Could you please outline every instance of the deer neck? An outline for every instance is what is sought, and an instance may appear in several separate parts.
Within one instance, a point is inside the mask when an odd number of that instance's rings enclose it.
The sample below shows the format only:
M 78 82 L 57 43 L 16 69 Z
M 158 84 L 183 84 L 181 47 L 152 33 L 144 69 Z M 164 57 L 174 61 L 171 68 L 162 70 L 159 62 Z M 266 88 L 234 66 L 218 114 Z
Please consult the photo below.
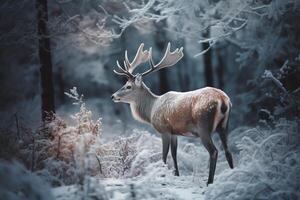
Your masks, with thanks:
M 130 103 L 130 107 L 134 118 L 139 121 L 149 123 L 151 123 L 151 114 L 153 106 L 158 97 L 159 96 L 157 96 L 151 92 L 149 88 L 143 84 L 142 89 L 142 90 L 139 95 L 134 102 Z

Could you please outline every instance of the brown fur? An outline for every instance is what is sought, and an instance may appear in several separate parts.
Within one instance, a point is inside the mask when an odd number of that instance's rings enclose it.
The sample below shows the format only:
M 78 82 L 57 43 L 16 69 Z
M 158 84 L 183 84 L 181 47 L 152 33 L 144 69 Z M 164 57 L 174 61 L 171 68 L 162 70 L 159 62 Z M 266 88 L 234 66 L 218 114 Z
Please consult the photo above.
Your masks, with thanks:
M 209 132 L 213 132 L 214 123 L 220 123 L 214 120 L 222 120 L 215 116 L 222 114 L 218 109 L 219 103 L 224 102 L 228 102 L 229 98 L 220 90 L 209 87 L 205 88 L 185 93 L 171 92 L 167 93 L 161 96 L 159 103 L 155 104 L 152 113 L 151 122 L 155 129 L 162 133 L 170 132 L 177 135 L 188 135 L 196 131 L 194 130 L 200 127 L 197 126 L 205 124 L 209 130 Z

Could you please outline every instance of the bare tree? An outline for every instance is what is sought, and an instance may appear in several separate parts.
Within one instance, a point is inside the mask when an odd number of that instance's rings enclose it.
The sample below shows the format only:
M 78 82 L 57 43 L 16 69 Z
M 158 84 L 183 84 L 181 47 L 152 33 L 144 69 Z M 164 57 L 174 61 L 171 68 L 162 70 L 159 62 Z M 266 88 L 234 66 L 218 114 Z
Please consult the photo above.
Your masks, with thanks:
M 184 39 L 178 39 L 176 46 L 182 46 L 183 48 L 184 55 L 185 55 L 177 65 L 178 65 L 177 70 L 177 74 L 180 85 L 180 89 L 182 92 L 187 91 L 189 90 L 190 86 L 190 78 L 188 74 L 189 68 L 188 61 L 188 57 L 187 59 L 188 54 L 185 51 L 185 43 L 186 43 Z
M 53 79 L 52 70 L 51 49 L 50 44 L 50 40 L 47 27 L 48 15 L 47 0 L 36 0 L 37 18 L 37 28 L 39 44 L 39 51 L 40 69 L 41 83 L 42 95 L 41 93 L 42 103 L 41 107 L 42 111 L 42 120 L 45 121 L 47 114 L 51 114 L 55 112 L 54 95 Z
M 156 34 L 154 39 L 155 41 L 155 43 L 160 52 L 162 52 L 165 50 L 166 46 L 166 41 L 168 41 L 166 37 L 166 33 L 163 27 L 166 27 L 166 22 L 167 21 L 163 20 L 155 24 L 156 30 Z M 166 73 L 166 69 L 163 69 L 159 71 L 159 93 L 162 94 L 163 94 L 169 91 L 170 89 L 168 82 L 167 74 Z
M 216 76 L 217 74 L 217 87 L 221 89 L 223 89 L 225 85 L 224 77 L 226 70 L 226 61 L 224 59 L 226 51 L 225 46 L 226 45 L 218 45 L 215 52 L 217 59 Z
M 213 86 L 214 82 L 213 77 L 213 73 L 212 58 L 212 54 L 210 46 L 211 45 L 207 42 L 203 43 L 202 42 L 203 50 L 203 51 L 207 50 L 205 54 L 203 54 L 204 62 L 204 74 L 207 87 L 208 86 Z M 208 28 L 207 31 L 202 34 L 203 36 L 203 38 L 209 38 L 210 36 L 210 32 Z

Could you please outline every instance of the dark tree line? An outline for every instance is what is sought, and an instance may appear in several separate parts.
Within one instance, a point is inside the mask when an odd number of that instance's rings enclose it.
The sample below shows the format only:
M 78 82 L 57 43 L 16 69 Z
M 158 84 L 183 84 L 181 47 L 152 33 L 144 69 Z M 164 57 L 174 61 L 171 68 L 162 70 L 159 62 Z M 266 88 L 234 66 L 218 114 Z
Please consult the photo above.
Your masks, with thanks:
M 211 48 L 208 47 L 210 46 L 208 42 L 204 43 L 203 44 L 203 51 L 208 49 L 209 50 L 205 53 L 203 57 L 204 61 L 204 74 L 205 78 L 206 86 L 214 86 L 213 74 L 212 61 L 212 55 Z M 209 38 L 210 34 L 209 28 L 204 34 L 203 32 L 203 37 L 205 38 Z
M 51 52 L 50 39 L 47 26 L 48 16 L 47 0 L 36 0 L 37 18 L 37 31 L 39 43 L 38 50 L 39 53 L 40 67 L 41 94 L 42 103 L 41 107 L 42 113 L 42 119 L 44 122 L 49 113 L 50 115 L 55 112 L 54 94 L 53 79 L 52 63 Z
M 156 34 L 155 37 L 155 44 L 160 52 L 163 54 L 166 48 L 167 41 L 168 41 L 165 30 L 162 28 L 166 26 L 166 22 L 165 21 L 161 21 L 157 23 L 155 23 Z M 158 71 L 159 75 L 159 93 L 162 94 L 168 92 L 170 89 L 169 82 L 168 84 L 167 70 L 169 69 L 162 69 Z

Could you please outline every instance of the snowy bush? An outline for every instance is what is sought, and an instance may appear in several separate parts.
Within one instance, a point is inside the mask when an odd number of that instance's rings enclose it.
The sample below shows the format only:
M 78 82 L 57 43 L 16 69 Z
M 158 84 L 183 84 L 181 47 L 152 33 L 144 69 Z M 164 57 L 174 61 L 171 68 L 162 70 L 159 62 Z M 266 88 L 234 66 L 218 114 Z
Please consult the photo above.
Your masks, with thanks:
M 280 120 L 274 129 L 262 129 L 258 128 L 248 129 L 240 132 L 241 129 L 232 132 L 231 138 L 236 144 L 239 150 L 238 159 L 236 163 L 236 167 L 232 170 L 225 170 L 216 175 L 216 181 L 208 189 L 205 195 L 207 199 L 255 199 L 299 199 L 300 195 L 300 177 L 299 173 L 300 167 L 300 137 L 297 123 L 284 120 Z
M 47 138 L 52 138 L 47 140 L 40 139 L 36 141 L 37 144 L 46 142 L 47 144 L 39 151 L 39 155 L 46 154 L 39 163 L 42 163 L 42 165 L 40 173 L 49 178 L 49 173 L 51 174 L 50 178 L 52 178 L 52 183 L 60 185 L 65 184 L 70 184 L 76 182 L 82 182 L 88 166 L 89 155 L 93 145 L 99 141 L 101 134 L 101 118 L 95 121 L 93 120 L 91 111 L 87 109 L 83 100 L 83 96 L 78 94 L 75 87 L 69 91 L 71 92 L 65 94 L 75 100 L 74 104 L 79 106 L 79 112 L 71 116 L 75 125 L 69 123 L 57 116 L 47 122 L 43 129 L 38 132 L 42 135 L 47 135 Z
M 146 131 L 141 131 L 137 129 L 134 129 L 132 135 L 128 137 L 117 137 L 112 141 L 93 146 L 95 153 L 96 151 L 101 170 L 100 177 L 113 178 L 130 178 L 147 176 L 149 177 L 153 177 L 155 169 L 160 171 L 160 166 L 163 173 L 168 173 L 163 170 L 166 168 L 173 171 L 173 162 L 171 156 L 167 159 L 167 165 L 162 163 L 162 157 L 161 153 L 162 149 L 161 138 L 157 135 L 153 135 Z M 193 158 L 199 157 L 199 149 L 190 143 L 184 143 L 183 149 L 179 149 L 178 155 L 179 159 L 179 164 L 182 170 L 182 174 L 192 174 L 193 170 L 197 171 L 198 167 L 192 162 Z M 158 173 L 158 178 L 162 173 Z M 93 165 L 97 165 L 95 162 Z M 150 172 L 153 175 L 149 175 Z
M 48 200 L 53 199 L 50 192 L 50 188 L 47 183 L 45 183 L 36 175 L 28 171 L 20 164 L 16 162 L 11 163 L 0 161 L 0 198 L 4 200 Z
M 97 152 L 102 163 L 103 173 L 103 177 L 117 177 L 122 178 L 127 177 L 135 177 L 145 173 L 146 168 L 149 164 L 154 163 L 161 160 L 161 143 L 160 139 L 150 134 L 149 132 L 134 130 L 132 136 L 124 138 L 121 137 L 112 142 L 107 143 L 100 146 L 97 150 Z

